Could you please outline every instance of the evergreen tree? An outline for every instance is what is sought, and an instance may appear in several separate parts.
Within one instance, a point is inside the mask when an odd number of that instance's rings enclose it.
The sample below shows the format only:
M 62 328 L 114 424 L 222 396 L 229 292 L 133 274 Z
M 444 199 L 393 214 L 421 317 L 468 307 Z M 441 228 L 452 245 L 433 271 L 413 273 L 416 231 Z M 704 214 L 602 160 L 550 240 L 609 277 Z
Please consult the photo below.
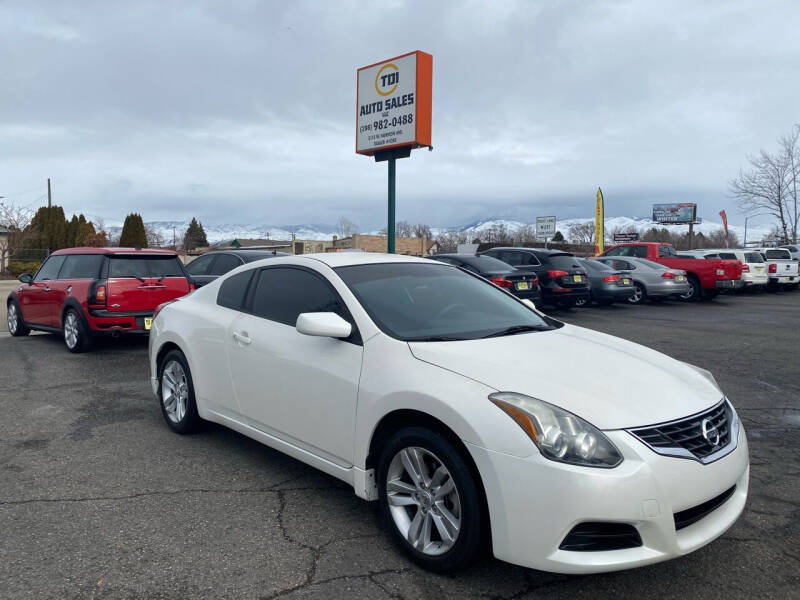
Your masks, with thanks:
M 184 235 L 184 239 L 183 244 L 184 250 L 193 250 L 202 247 L 207 247 L 208 243 L 206 235 L 201 223 L 200 223 L 193 217 Z
M 564 237 L 562 233 L 558 230 L 557 230 L 552 239 L 552 241 L 557 242 L 562 242 L 564 241 Z
M 148 247 L 147 239 L 144 224 L 141 215 L 134 213 L 130 213 L 125 219 L 119 242 L 120 247 L 144 248 Z
M 79 222 L 77 216 L 73 214 L 71 221 L 69 223 L 67 237 L 67 243 L 68 247 L 74 247 L 82 245 L 80 239 Z

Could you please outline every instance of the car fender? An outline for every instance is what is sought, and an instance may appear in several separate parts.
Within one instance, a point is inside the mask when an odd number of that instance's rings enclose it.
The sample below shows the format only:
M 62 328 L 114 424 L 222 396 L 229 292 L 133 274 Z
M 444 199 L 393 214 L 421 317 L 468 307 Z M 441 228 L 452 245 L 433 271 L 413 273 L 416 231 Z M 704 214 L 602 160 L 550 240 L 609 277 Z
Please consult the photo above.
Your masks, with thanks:
M 60 310 L 60 318 L 59 323 L 63 323 L 66 311 L 71 308 L 75 310 L 80 318 L 85 329 L 89 334 L 92 331 L 90 327 L 84 310 L 80 303 L 74 297 L 69 297 L 63 303 Z
M 538 451 L 533 443 L 512 419 L 488 399 L 488 395 L 498 390 L 472 379 L 418 359 L 413 356 L 406 343 L 379 334 L 365 345 L 361 382 L 359 387 L 354 450 L 354 466 L 361 469 L 366 468 L 372 438 L 384 417 L 398 410 L 411 410 L 423 413 L 441 422 L 464 442 L 503 453 L 526 457 Z

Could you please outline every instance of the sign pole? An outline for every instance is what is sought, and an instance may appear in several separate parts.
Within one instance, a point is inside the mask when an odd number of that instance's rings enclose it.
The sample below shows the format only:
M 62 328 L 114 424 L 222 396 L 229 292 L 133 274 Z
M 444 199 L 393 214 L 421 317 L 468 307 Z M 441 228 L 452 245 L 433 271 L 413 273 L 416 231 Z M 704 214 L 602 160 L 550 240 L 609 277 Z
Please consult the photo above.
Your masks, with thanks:
M 391 254 L 395 254 L 395 191 L 396 169 L 396 158 L 393 156 L 388 159 L 388 210 L 387 233 L 387 252 Z

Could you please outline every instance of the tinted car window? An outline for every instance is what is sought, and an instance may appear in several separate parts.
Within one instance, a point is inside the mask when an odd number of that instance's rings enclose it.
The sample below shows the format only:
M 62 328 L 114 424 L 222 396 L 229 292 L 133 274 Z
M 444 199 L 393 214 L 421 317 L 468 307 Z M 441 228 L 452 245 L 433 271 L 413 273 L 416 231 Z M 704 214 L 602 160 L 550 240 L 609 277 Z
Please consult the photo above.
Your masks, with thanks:
M 303 270 L 290 268 L 267 268 L 260 271 L 253 298 L 252 312 L 258 316 L 294 327 L 299 314 L 310 312 L 343 312 L 339 299 L 326 282 L 320 277 Z
M 765 255 L 768 260 L 788 259 L 792 258 L 788 250 L 769 249 L 765 251 Z
M 61 255 L 56 256 L 52 256 L 46 260 L 37 273 L 33 281 L 41 281 L 57 279 L 59 271 L 67 256 Z
M 239 266 L 243 263 L 241 261 L 237 256 L 226 254 L 217 255 L 217 259 L 211 268 L 210 275 L 222 275 Z
M 557 254 L 555 255 L 549 255 L 548 260 L 549 264 L 559 269 L 569 269 L 582 268 L 575 256 L 567 254 Z
M 473 339 L 499 334 L 509 328 L 522 326 L 524 330 L 546 330 L 561 326 L 558 322 L 540 315 L 484 280 L 442 265 L 413 263 L 341 266 L 335 270 L 353 292 L 372 319 L 387 335 L 406 341 L 451 341 Z
M 722 252 L 720 253 L 719 254 L 719 258 L 724 259 L 728 259 L 737 260 L 737 256 L 734 253 Z
M 198 276 L 207 275 L 208 270 L 215 256 L 213 255 L 206 255 L 195 259 L 186 266 L 185 269 L 188 274 Z
M 512 272 L 515 270 L 510 267 L 509 263 L 497 259 L 490 256 L 479 255 L 463 259 L 462 262 L 465 266 L 470 266 L 475 267 L 471 270 L 478 272 Z
M 653 269 L 658 270 L 667 270 L 667 267 L 658 263 L 654 262 L 644 259 L 640 259 L 640 263 Z
M 98 278 L 103 260 L 103 255 L 79 254 L 67 256 L 59 275 L 59 279 L 91 279 Z
M 590 259 L 586 259 L 583 263 L 588 269 L 594 272 L 613 271 L 614 269 L 609 266 L 605 263 Z
M 224 280 L 221 285 L 217 298 L 217 304 L 224 307 L 236 310 L 240 310 L 244 302 L 244 299 L 247 292 L 248 286 L 255 270 L 251 269 L 232 276 Z
M 678 255 L 673 248 L 669 246 L 660 245 L 658 248 L 658 257 L 674 257 Z M 646 257 L 646 250 L 645 252 L 642 257 Z
M 763 263 L 764 260 L 761 254 L 757 252 L 749 252 L 744 254 L 745 262 L 752 263 Z
M 185 276 L 177 257 L 170 256 L 129 257 L 125 256 L 111 256 L 109 263 L 109 278 L 148 278 L 181 277 Z

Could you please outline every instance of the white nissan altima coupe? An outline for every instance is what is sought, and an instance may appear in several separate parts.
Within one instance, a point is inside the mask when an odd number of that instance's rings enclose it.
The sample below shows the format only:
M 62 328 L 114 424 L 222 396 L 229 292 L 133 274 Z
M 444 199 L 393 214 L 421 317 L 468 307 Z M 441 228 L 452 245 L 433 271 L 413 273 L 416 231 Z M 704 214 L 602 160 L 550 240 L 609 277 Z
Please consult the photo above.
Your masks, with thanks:
M 395 541 L 420 564 L 441 572 L 462 567 L 477 555 L 483 541 L 489 539 L 496 558 L 553 573 L 592 573 L 640 566 L 690 553 L 724 533 L 743 511 L 748 489 L 749 460 L 745 433 L 734 409 L 710 373 L 634 343 L 550 319 L 489 282 L 450 265 L 409 257 L 359 253 L 335 253 L 269 259 L 245 265 L 182 299 L 161 307 L 154 318 L 150 339 L 151 382 L 167 424 L 178 433 L 191 433 L 202 420 L 216 421 L 347 482 L 364 500 L 377 500 Z

